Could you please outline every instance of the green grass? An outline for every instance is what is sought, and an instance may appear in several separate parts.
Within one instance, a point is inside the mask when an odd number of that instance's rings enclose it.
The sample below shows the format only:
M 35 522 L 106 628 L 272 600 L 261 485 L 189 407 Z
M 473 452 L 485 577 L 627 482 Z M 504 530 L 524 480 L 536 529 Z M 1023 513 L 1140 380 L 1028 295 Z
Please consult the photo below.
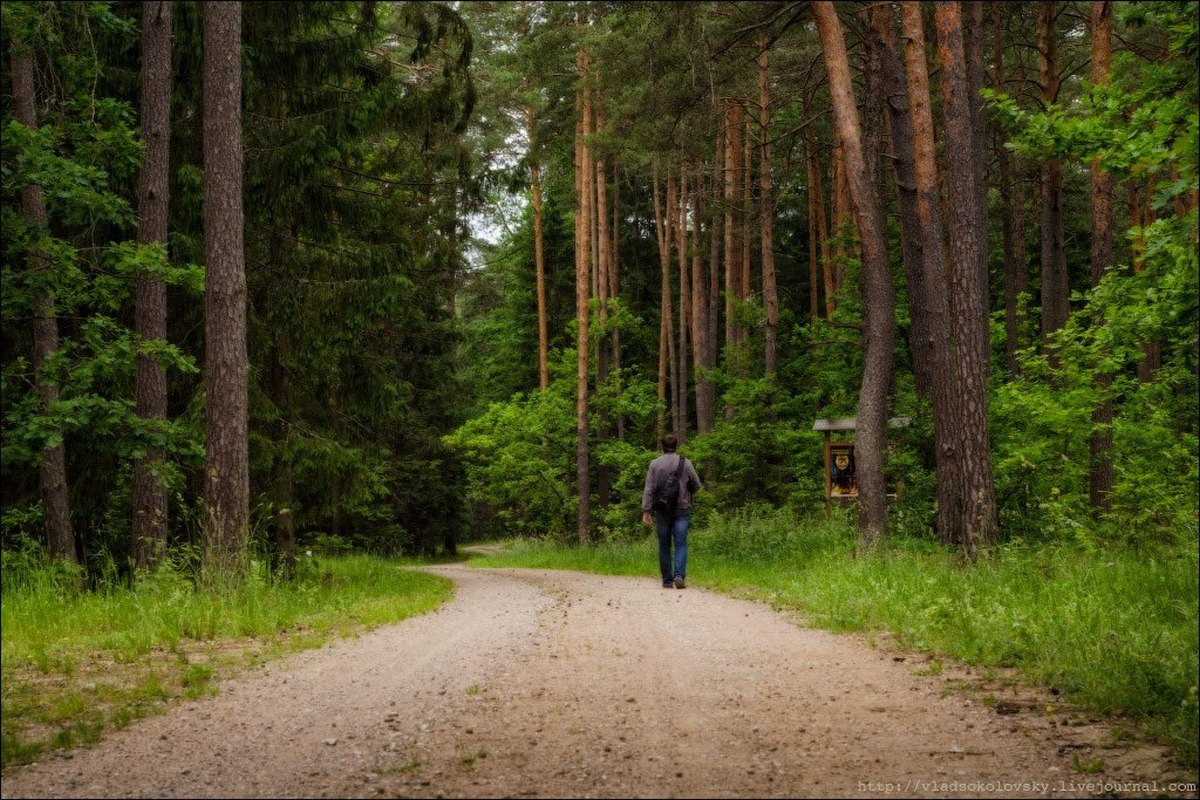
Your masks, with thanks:
M 50 569 L 5 570 L 0 604 L 0 669 L 3 703 L 0 765 L 28 762 L 48 747 L 70 747 L 97 741 L 105 731 L 125 727 L 133 720 L 162 710 L 175 700 L 196 698 L 211 692 L 216 679 L 290 652 L 321 646 L 331 638 L 350 636 L 433 609 L 452 595 L 452 583 L 442 577 L 400 568 L 413 563 L 360 556 L 342 556 L 305 563 L 301 580 L 276 584 L 256 577 L 236 592 L 197 591 L 181 574 L 167 569 L 133 588 L 113 587 L 89 593 Z
M 888 632 L 900 646 L 977 665 L 985 672 L 1014 667 L 1029 681 L 1054 688 L 1075 703 L 1098 714 L 1127 716 L 1144 724 L 1152 737 L 1173 747 L 1183 761 L 1195 765 L 1198 730 L 1197 684 L 1200 633 L 1196 544 L 1155 552 L 1115 549 L 1090 551 L 1067 545 L 1008 545 L 969 565 L 934 544 L 902 538 L 874 551 L 857 550 L 855 532 L 843 523 L 811 522 L 783 512 L 761 516 L 717 517 L 689 537 L 689 583 L 729 594 L 760 600 L 796 613 L 813 625 L 836 631 Z M 634 542 L 571 547 L 536 541 L 516 541 L 507 552 L 471 561 L 478 566 L 524 566 L 643 576 L 657 581 L 657 546 L 651 534 Z

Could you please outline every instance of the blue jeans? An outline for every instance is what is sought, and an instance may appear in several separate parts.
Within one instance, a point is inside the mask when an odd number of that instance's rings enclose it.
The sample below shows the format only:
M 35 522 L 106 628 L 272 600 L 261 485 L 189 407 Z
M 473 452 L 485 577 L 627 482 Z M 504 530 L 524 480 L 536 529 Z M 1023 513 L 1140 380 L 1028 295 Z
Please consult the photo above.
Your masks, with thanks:
M 676 575 L 686 577 L 687 548 L 687 539 L 690 520 L 690 508 L 676 511 L 673 515 L 655 511 L 654 515 L 659 547 L 659 563 L 663 584 L 671 582 Z M 674 545 L 674 560 L 671 553 L 672 541 Z

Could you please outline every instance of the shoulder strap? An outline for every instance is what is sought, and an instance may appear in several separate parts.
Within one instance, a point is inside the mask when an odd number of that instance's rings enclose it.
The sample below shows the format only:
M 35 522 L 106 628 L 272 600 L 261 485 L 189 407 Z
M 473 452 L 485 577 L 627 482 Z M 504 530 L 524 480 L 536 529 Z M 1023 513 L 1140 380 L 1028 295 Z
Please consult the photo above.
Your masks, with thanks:
M 675 476 L 677 481 L 681 479 L 686 459 L 680 455 L 677 467 L 675 471 Z

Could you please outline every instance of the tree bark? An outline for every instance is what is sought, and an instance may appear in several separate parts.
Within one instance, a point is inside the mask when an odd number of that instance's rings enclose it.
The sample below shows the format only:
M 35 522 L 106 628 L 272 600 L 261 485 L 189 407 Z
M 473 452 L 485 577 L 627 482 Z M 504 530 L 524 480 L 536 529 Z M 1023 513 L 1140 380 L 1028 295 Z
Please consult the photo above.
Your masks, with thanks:
M 701 221 L 704 217 L 703 199 L 703 179 L 701 170 L 698 164 L 694 174 L 694 189 L 691 194 L 693 211 L 691 287 L 693 360 L 695 367 L 696 417 L 698 434 L 711 431 L 714 423 L 715 405 L 712 380 L 709 371 L 713 365 L 709 360 L 709 306 L 701 250 Z M 715 264 L 710 263 L 710 269 L 715 269 Z
M 970 104 L 970 82 L 963 48 L 961 6 L 957 1 L 935 3 L 939 55 L 942 71 L 942 105 L 946 138 L 947 189 L 950 211 L 949 239 L 952 256 L 950 307 L 954 327 L 958 335 L 955 361 L 962 428 L 963 532 L 961 545 L 972 559 L 980 549 L 996 544 L 998 525 L 993 483 L 987 413 L 987 384 L 989 369 L 986 232 L 980 229 L 980 206 L 986 187 L 977 184 L 975 139 Z
M 611 351 L 609 345 L 610 341 L 602 332 L 607 328 L 611 261 L 610 239 L 608 229 L 608 212 L 606 178 L 606 166 L 603 157 L 598 155 L 595 159 L 595 167 L 592 179 L 594 185 L 595 227 L 593 238 L 596 242 L 599 308 L 600 333 L 595 344 L 596 364 L 596 385 L 601 386 L 608 382 Z M 602 507 L 609 503 L 612 478 L 610 466 L 600 463 L 597 467 L 597 502 Z M 598 134 L 604 127 L 603 105 L 600 90 L 597 85 L 594 100 L 595 129 Z M 603 441 L 609 439 L 611 423 L 605 413 L 596 433 L 598 440 Z M 599 73 L 598 64 L 595 74 Z
M 1092 414 L 1093 429 L 1090 439 L 1089 497 L 1092 510 L 1101 515 L 1111 511 L 1114 476 L 1112 456 L 1113 401 L 1108 394 L 1112 381 L 1112 374 L 1099 372 L 1095 381 L 1105 394 Z M 1096 286 L 1112 268 L 1114 261 L 1112 224 L 1113 176 L 1102 168 L 1099 159 L 1094 159 L 1091 166 L 1092 222 L 1092 286 Z M 1112 3 L 1094 0 L 1091 10 L 1091 82 L 1097 86 L 1107 86 L 1110 82 L 1112 16 Z
M 540 391 L 544 396 L 549 386 L 548 359 L 548 331 L 546 295 L 541 174 L 541 170 L 536 151 L 535 124 L 535 115 L 533 106 L 526 106 L 527 133 L 530 158 L 530 171 L 534 229 L 534 238 L 539 350 L 538 354 Z
M 655 161 L 653 176 L 653 193 L 657 240 L 660 260 L 660 335 L 659 339 L 657 436 L 660 440 L 666 433 L 665 417 L 667 406 L 667 390 L 669 365 L 674 360 L 669 358 L 669 346 L 671 326 L 670 269 L 671 227 L 667 224 L 670 207 L 669 197 L 667 207 L 663 208 L 659 187 L 658 166 Z
M 206 273 L 205 375 L 206 401 L 205 571 L 210 582 L 238 582 L 248 566 L 249 478 L 248 471 L 248 365 L 246 335 L 246 291 L 242 197 L 241 76 L 241 2 L 209 2 L 203 4 L 203 64 L 204 218 Z
M 664 264 L 666 270 L 663 274 L 662 299 L 663 304 L 664 332 L 667 350 L 667 374 L 669 382 L 667 393 L 670 405 L 671 430 L 678 436 L 682 426 L 679 398 L 679 364 L 674 331 L 673 299 L 671 293 L 670 269 L 671 255 L 674 239 L 675 218 L 678 200 L 674 177 L 669 161 L 666 168 L 666 205 L 664 218 L 666 253 Z
M 687 439 L 688 417 L 688 399 L 689 373 L 688 362 L 689 330 L 692 315 L 691 308 L 689 267 L 688 262 L 687 204 L 688 196 L 687 173 L 685 166 L 681 163 L 679 170 L 679 190 L 675 219 L 677 228 L 675 237 L 679 267 L 679 306 L 677 364 L 677 379 L 676 404 L 679 410 L 677 427 L 675 432 L 681 443 Z
M 578 495 L 577 524 L 577 541 L 585 545 L 590 539 L 590 491 L 588 425 L 589 319 L 589 302 L 591 238 L 590 226 L 591 210 L 588 175 L 591 168 L 590 149 L 586 139 L 591 133 L 591 97 L 588 85 L 590 64 L 586 48 L 581 48 L 578 60 L 578 71 L 581 84 L 581 118 L 579 127 L 577 172 L 579 185 L 579 206 L 576 218 L 576 305 L 578 323 L 577 348 L 576 425 L 577 444 L 576 457 L 576 479 Z
M 1042 165 L 1041 186 L 1041 272 L 1042 334 L 1044 343 L 1065 325 L 1069 312 L 1069 291 L 1065 252 L 1065 239 L 1062 204 L 1063 168 L 1059 159 L 1047 159 Z M 1055 24 L 1056 4 L 1053 0 L 1042 0 L 1039 6 L 1038 23 L 1040 62 L 1041 98 L 1044 108 L 1057 101 L 1059 85 L 1057 49 L 1057 33 Z
M 816 258 L 811 268 L 813 284 L 813 304 L 817 303 L 817 295 L 821 294 L 820 287 L 824 288 L 826 318 L 830 317 L 834 311 L 833 299 L 829 292 L 832 280 L 829 245 L 829 234 L 821 169 L 815 132 L 811 123 L 804 129 L 807 156 L 809 163 L 809 190 L 811 207 L 810 213 L 815 219 L 815 234 L 817 246 L 815 251 L 810 250 L 810 254 Z M 811 116 L 811 102 L 807 105 Z M 819 315 L 814 310 L 813 320 Z
M 778 292 L 775 273 L 773 220 L 774 216 L 769 125 L 770 118 L 767 73 L 767 40 L 759 40 L 758 71 L 759 93 L 759 125 L 761 137 L 760 160 L 760 211 L 762 283 L 765 314 L 764 346 L 765 372 L 768 377 L 774 377 L 777 372 L 776 338 L 779 321 Z
M 826 260 L 825 283 L 827 313 L 830 319 L 837 307 L 837 292 L 842 286 L 847 255 L 847 239 L 853 234 L 845 176 L 844 148 L 839 135 L 835 130 L 830 167 L 830 235 L 829 256 Z
M 871 7 L 871 23 L 873 34 L 873 46 L 877 49 L 886 109 L 886 119 L 892 152 L 892 163 L 897 195 L 897 205 L 904 270 L 908 287 L 911 324 L 910 345 L 912 354 L 915 387 L 920 397 L 931 398 L 934 360 L 932 354 L 934 333 L 930 328 L 931 316 L 923 287 L 922 266 L 923 251 L 921 219 L 918 206 L 912 123 L 908 99 L 908 91 L 898 49 L 891 5 L 882 3 Z
M 32 365 L 34 371 L 40 414 L 48 416 L 59 395 L 59 384 L 44 373 L 46 362 L 58 348 L 58 326 L 54 298 L 47 288 L 51 282 L 44 277 L 52 267 L 43 239 L 48 235 L 48 218 L 41 185 L 29 184 L 21 188 L 22 211 L 39 238 L 30 247 L 29 258 L 34 287 L 32 300 L 33 328 Z M 47 535 L 47 549 L 51 557 L 78 563 L 74 532 L 71 524 L 67 476 L 65 443 L 44 448 L 39 469 L 39 483 Z M 37 129 L 36 94 L 33 57 L 30 47 L 15 39 L 10 45 L 14 115 L 19 123 L 31 130 Z
M 948 281 L 946 277 L 943 242 L 943 223 L 940 209 L 939 182 L 922 10 L 918 3 L 901 3 L 906 81 L 912 124 L 917 209 L 922 233 L 920 280 L 909 287 L 927 316 L 934 432 L 938 535 L 943 544 L 961 543 L 962 514 L 961 424 L 958 406 L 957 370 L 954 365 L 954 339 L 950 321 Z
M 740 235 L 741 249 L 740 285 L 737 298 L 742 301 L 748 300 L 752 297 L 751 234 L 753 228 L 752 175 L 753 153 L 750 117 L 746 115 L 744 123 L 742 161 L 740 182 L 741 194 L 741 206 L 740 213 L 742 224 Z M 744 326 L 739 326 L 739 357 L 741 361 L 743 377 L 748 375 L 748 348 L 749 330 Z
M 167 0 L 146 0 L 143 4 L 142 41 L 142 109 L 141 132 L 145 147 L 138 188 L 139 208 L 138 244 L 158 244 L 166 249 L 168 224 L 171 69 L 171 2 Z M 165 551 L 168 520 L 168 492 L 159 478 L 165 457 L 161 449 L 151 447 L 134 465 L 133 498 L 132 551 L 135 568 L 144 571 L 157 565 Z M 165 341 L 167 334 L 167 295 L 165 282 L 142 275 L 138 277 L 136 292 L 135 331 L 140 342 Z M 152 354 L 138 353 L 135 370 L 135 410 L 140 418 L 152 420 L 165 420 L 167 416 L 167 384 L 165 367 Z
M 612 180 L 612 193 L 610 234 L 611 240 L 609 258 L 609 299 L 619 302 L 620 285 L 619 274 L 619 225 L 620 219 L 619 204 L 620 198 L 618 168 L 614 158 Z M 611 333 L 611 361 L 613 370 L 619 374 L 621 366 L 620 328 L 614 327 Z M 616 423 L 616 432 L 618 439 L 624 440 L 624 416 L 618 412 Z
M 887 447 L 887 395 L 891 377 L 894 334 L 894 293 L 888 261 L 885 235 L 876 188 L 868 179 L 848 59 L 841 26 L 832 2 L 814 2 L 812 6 L 827 70 L 836 123 L 844 148 L 851 206 L 862 238 L 863 376 L 858 405 L 855 452 L 859 483 L 860 535 L 865 543 L 873 544 L 887 535 L 887 522 L 885 474 Z
M 736 212 L 741 194 L 738 179 L 740 171 L 741 151 L 742 108 L 736 101 L 731 101 L 727 106 L 724 167 L 725 213 L 725 300 L 727 365 L 736 371 L 736 346 L 740 338 L 740 326 L 736 320 L 736 302 L 741 281 L 739 272 L 741 263 L 740 250 L 741 216 Z M 732 417 L 732 407 L 726 407 L 725 412 L 727 420 Z
M 723 192 L 723 179 L 725 140 L 722 114 L 718 111 L 716 115 L 717 132 L 714 156 L 711 187 L 711 206 L 709 235 L 710 253 L 709 288 L 708 296 L 709 306 L 708 315 L 707 362 L 711 367 L 717 364 L 721 338 L 719 325 L 721 305 L 720 284 L 721 278 L 722 216 L 720 212 L 720 199 Z M 714 386 L 714 401 L 713 410 L 715 423 L 716 403 Z

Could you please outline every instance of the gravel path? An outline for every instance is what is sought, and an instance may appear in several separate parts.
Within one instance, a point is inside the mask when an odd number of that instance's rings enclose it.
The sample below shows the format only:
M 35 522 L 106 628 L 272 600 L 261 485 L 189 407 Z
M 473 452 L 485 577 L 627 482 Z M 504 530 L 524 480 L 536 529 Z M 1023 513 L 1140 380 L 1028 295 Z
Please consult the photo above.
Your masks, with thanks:
M 457 582 L 456 598 L 433 613 L 277 662 L 221 684 L 219 693 L 112 734 L 98 745 L 14 770 L 3 776 L 2 797 L 823 797 L 1196 796 L 1195 787 L 1170 787 L 1184 773 L 1165 762 L 1161 747 L 1114 745 L 1105 726 L 1063 712 L 1045 713 L 1048 700 L 1024 690 L 996 689 L 994 698 L 947 688 L 971 677 L 957 668 L 929 669 L 926 657 L 869 646 L 860 638 L 807 629 L 764 606 L 693 589 L 662 590 L 656 579 L 601 576 L 543 570 L 477 569 L 457 565 L 428 568 Z M 1104 759 L 1100 772 L 1083 775 L 1072 767 Z

